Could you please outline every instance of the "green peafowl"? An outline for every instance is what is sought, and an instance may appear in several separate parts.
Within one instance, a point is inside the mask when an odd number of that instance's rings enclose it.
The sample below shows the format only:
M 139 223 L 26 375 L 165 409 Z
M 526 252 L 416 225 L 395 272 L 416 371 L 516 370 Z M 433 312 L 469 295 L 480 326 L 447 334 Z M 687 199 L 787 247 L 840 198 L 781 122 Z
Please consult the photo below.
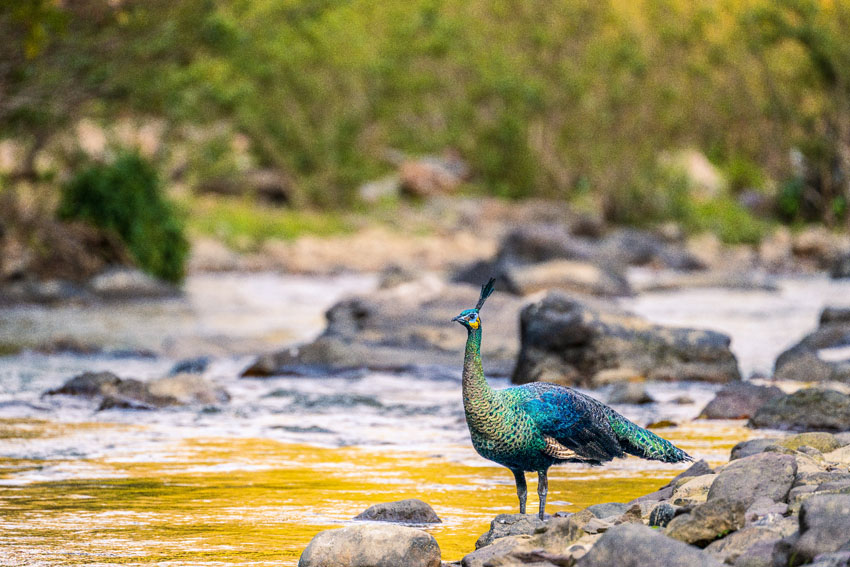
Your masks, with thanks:
M 597 465 L 629 453 L 643 458 L 668 462 L 692 461 L 691 456 L 668 441 L 637 425 L 604 404 L 575 390 L 550 383 L 539 382 L 494 391 L 485 379 L 481 359 L 482 322 L 479 312 L 486 300 L 493 292 L 494 278 L 482 287 L 480 298 L 474 308 L 465 310 L 451 320 L 462 324 L 468 331 L 463 367 L 462 386 L 464 408 L 473 446 L 481 456 L 506 467 L 514 473 L 521 514 L 525 514 L 527 492 L 525 471 L 538 472 L 539 517 L 543 520 L 548 486 L 548 469 L 556 463 L 579 462 Z

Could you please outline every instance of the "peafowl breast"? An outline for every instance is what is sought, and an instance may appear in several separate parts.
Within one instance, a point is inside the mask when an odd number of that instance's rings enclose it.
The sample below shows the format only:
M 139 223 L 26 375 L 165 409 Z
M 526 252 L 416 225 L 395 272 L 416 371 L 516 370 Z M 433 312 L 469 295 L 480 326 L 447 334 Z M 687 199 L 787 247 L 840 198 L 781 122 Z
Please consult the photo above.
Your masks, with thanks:
M 691 461 L 692 457 L 668 441 L 632 422 L 603 403 L 570 388 L 543 382 L 539 382 L 498 390 L 491 388 L 484 376 L 481 357 L 482 323 L 479 310 L 493 291 L 494 279 L 482 287 L 477 305 L 460 313 L 453 320 L 463 325 L 468 331 L 463 367 L 462 386 L 464 410 L 473 446 L 481 456 L 508 468 L 514 473 L 521 514 L 525 514 L 527 493 L 525 472 L 538 472 L 539 517 L 543 520 L 548 486 L 547 470 L 557 463 L 578 462 L 596 465 L 629 454 L 648 459 L 669 462 Z

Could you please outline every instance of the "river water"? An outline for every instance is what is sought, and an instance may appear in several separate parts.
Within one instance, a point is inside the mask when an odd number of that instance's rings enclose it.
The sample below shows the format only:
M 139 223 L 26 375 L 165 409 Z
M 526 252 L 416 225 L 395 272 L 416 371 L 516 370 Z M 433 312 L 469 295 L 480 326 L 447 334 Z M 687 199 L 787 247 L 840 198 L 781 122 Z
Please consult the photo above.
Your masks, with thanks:
M 460 400 L 460 360 L 456 368 L 426 368 L 400 373 L 356 372 L 334 377 L 239 379 L 238 374 L 252 360 L 248 354 L 311 338 L 323 329 L 323 311 L 341 296 L 374 288 L 374 276 L 310 278 L 272 274 L 193 275 L 185 299 L 89 307 L 16 308 L 0 310 L 0 338 L 27 336 L 34 346 L 63 337 L 125 351 L 88 356 L 26 352 L 0 359 L 0 565 L 294 565 L 301 550 L 318 530 L 341 525 L 372 503 L 416 496 L 431 503 L 444 523 L 430 529 L 442 547 L 444 561 L 461 558 L 496 513 L 515 511 L 516 501 L 510 473 L 477 457 L 469 443 Z M 730 334 L 744 374 L 768 373 L 777 354 L 814 326 L 823 305 L 846 303 L 850 284 L 812 277 L 777 280 L 779 292 L 706 289 L 641 294 L 623 305 L 655 322 L 718 329 Z M 93 402 L 40 395 L 83 370 L 110 370 L 122 376 L 147 379 L 166 375 L 178 359 L 200 351 L 216 353 L 204 375 L 228 389 L 233 399 L 225 406 L 148 412 L 117 410 L 97 412 Z M 720 464 L 737 441 L 756 435 L 740 422 L 708 422 L 694 419 L 716 388 L 705 384 L 649 384 L 649 392 L 659 403 L 616 408 L 640 424 L 667 418 L 679 426 L 657 430 L 697 457 Z M 657 488 L 684 467 L 628 458 L 594 469 L 575 464 L 552 469 L 549 510 L 576 510 L 593 503 L 628 500 Z M 162 353 L 155 357 L 139 355 L 139 348 Z M 673 402 L 686 395 L 693 403 Z

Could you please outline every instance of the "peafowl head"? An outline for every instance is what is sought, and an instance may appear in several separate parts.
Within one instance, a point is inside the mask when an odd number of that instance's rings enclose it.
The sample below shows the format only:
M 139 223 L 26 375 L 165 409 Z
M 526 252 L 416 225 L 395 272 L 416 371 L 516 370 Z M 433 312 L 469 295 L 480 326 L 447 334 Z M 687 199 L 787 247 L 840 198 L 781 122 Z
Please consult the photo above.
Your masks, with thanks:
M 461 324 L 470 330 L 475 330 L 480 328 L 481 322 L 479 311 L 487 299 L 493 292 L 495 279 L 490 278 L 488 282 L 482 286 L 480 297 L 475 307 L 471 309 L 467 309 L 463 311 L 457 316 L 451 320 Z

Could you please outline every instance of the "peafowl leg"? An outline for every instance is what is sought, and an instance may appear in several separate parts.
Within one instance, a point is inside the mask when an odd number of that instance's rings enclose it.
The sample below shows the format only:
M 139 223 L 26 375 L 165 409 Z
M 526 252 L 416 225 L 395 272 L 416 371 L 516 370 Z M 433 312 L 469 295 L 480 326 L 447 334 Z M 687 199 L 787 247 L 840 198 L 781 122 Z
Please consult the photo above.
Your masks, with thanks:
M 520 514 L 525 514 L 526 510 L 527 488 L 525 475 L 524 471 L 520 471 L 514 470 L 513 473 L 514 473 L 519 501 L 520 509 Z
M 542 471 L 538 471 L 538 478 L 539 476 L 538 485 L 539 507 L 539 517 L 542 521 L 544 519 L 545 507 L 548 490 L 548 473 L 547 469 Z

